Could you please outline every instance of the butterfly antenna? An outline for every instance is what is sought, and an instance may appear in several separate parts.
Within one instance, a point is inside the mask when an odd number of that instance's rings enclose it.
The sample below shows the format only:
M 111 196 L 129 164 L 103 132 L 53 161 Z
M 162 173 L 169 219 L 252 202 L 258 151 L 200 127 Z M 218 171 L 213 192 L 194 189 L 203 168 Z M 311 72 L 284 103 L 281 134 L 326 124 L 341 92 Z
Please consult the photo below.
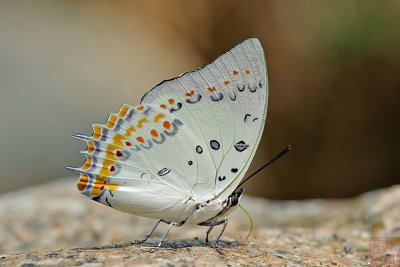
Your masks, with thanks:
M 250 230 L 245 240 L 240 248 L 241 249 L 243 248 L 247 241 L 253 229 L 253 222 L 251 217 L 247 211 L 240 205 L 239 206 L 245 213 L 248 217 L 250 221 L 251 225 Z
M 241 186 L 248 180 L 254 176 L 256 174 L 274 162 L 285 154 L 291 150 L 291 146 L 289 144 L 287 147 L 274 157 L 268 162 L 261 167 L 248 177 L 239 184 L 235 190 L 239 188 Z

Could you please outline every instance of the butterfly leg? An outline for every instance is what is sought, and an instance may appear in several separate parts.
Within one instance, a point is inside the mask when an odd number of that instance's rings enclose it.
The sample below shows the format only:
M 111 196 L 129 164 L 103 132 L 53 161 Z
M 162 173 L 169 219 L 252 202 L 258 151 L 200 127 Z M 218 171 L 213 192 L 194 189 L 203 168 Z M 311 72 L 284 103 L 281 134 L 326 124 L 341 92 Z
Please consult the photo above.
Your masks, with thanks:
M 212 228 L 213 227 L 218 225 L 223 224 L 223 226 L 219 234 L 216 239 L 216 247 L 215 247 L 217 251 L 221 254 L 223 254 L 219 249 L 219 242 L 220 238 L 222 235 L 225 229 L 228 222 L 228 219 L 222 219 L 217 221 L 206 223 L 201 223 L 198 225 L 205 226 L 210 226 L 210 227 L 207 232 L 207 237 Z
M 212 230 L 214 226 L 210 226 L 206 233 L 206 240 L 205 241 L 207 245 L 209 242 L 209 238 L 208 240 L 209 234 Z
M 156 251 L 160 248 L 166 237 L 173 225 L 174 226 L 178 226 L 178 227 L 183 225 L 183 222 L 181 223 L 170 222 L 165 220 L 159 220 L 167 223 L 169 223 L 169 225 L 167 229 L 161 239 L 157 246 L 153 248 L 150 252 L 154 252 Z
M 132 242 L 132 244 L 140 244 L 145 242 L 152 234 L 155 230 L 156 228 L 162 220 L 158 220 L 154 225 L 148 234 L 140 241 Z

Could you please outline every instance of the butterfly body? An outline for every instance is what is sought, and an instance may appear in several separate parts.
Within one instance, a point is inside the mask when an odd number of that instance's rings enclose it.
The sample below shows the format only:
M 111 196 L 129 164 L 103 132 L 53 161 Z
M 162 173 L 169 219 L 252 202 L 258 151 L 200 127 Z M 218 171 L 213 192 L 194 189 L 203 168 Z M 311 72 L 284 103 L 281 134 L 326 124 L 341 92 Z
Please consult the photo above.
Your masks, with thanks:
M 69 168 L 81 174 L 77 187 L 81 193 L 94 200 L 119 210 L 140 216 L 158 219 L 176 224 L 198 224 L 212 226 L 226 222 L 223 218 L 238 205 L 243 191 L 234 192 L 243 177 L 253 158 L 262 134 L 265 122 L 268 96 L 268 87 L 264 54 L 260 42 L 256 39 L 247 39 L 211 63 L 193 72 L 187 72 L 176 78 L 162 82 L 144 95 L 139 106 L 124 105 L 117 114 L 111 113 L 105 125 L 93 124 L 93 136 L 74 134 L 72 136 L 86 141 L 88 149 L 81 152 L 87 159 L 82 168 Z

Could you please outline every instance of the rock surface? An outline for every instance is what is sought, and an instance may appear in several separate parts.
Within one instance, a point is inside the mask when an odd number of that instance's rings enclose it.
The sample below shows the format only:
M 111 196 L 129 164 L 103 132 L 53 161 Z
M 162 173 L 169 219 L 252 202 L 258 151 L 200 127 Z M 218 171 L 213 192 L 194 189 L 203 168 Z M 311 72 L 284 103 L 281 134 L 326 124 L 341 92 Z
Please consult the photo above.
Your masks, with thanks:
M 78 265 L 91 266 L 123 266 L 152 264 L 158 266 L 238 266 L 247 265 L 298 266 L 361 266 L 368 265 L 370 252 L 370 237 L 400 237 L 400 186 L 370 192 L 353 199 L 341 200 L 274 201 L 250 197 L 243 198 L 242 204 L 252 216 L 255 226 L 254 230 L 244 248 L 239 249 L 248 232 L 250 224 L 246 215 L 238 209 L 229 217 L 230 221 L 222 239 L 222 250 L 225 255 L 220 255 L 215 251 L 213 242 L 207 247 L 204 241 L 206 228 L 198 226 L 186 226 L 172 229 L 163 247 L 155 253 L 149 252 L 166 229 L 166 225 L 160 225 L 148 242 L 142 245 L 131 245 L 130 241 L 141 239 L 149 231 L 154 220 L 129 215 L 88 200 L 81 196 L 75 188 L 76 178 L 66 178 L 50 183 L 6 194 L 0 197 L 0 266 L 34 266 L 38 265 L 51 266 L 57 265 L 64 266 Z M 216 237 L 220 228 L 216 227 L 210 237 Z

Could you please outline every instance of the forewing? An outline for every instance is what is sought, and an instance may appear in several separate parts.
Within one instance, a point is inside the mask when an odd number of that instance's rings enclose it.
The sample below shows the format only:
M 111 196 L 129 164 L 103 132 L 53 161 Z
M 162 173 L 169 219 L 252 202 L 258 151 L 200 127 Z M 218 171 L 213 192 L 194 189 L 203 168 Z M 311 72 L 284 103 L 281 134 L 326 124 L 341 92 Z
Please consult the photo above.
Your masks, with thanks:
M 248 39 L 224 54 L 211 63 L 195 71 L 185 73 L 174 79 L 162 82 L 147 93 L 142 99 L 141 103 L 157 105 L 164 107 L 176 116 L 191 132 L 187 135 L 195 151 L 196 162 L 198 169 L 196 183 L 191 191 L 198 200 L 207 200 L 210 191 L 222 198 L 227 197 L 234 189 L 243 177 L 254 155 L 260 140 L 265 122 L 268 92 L 267 74 L 264 55 L 260 42 L 256 39 Z

